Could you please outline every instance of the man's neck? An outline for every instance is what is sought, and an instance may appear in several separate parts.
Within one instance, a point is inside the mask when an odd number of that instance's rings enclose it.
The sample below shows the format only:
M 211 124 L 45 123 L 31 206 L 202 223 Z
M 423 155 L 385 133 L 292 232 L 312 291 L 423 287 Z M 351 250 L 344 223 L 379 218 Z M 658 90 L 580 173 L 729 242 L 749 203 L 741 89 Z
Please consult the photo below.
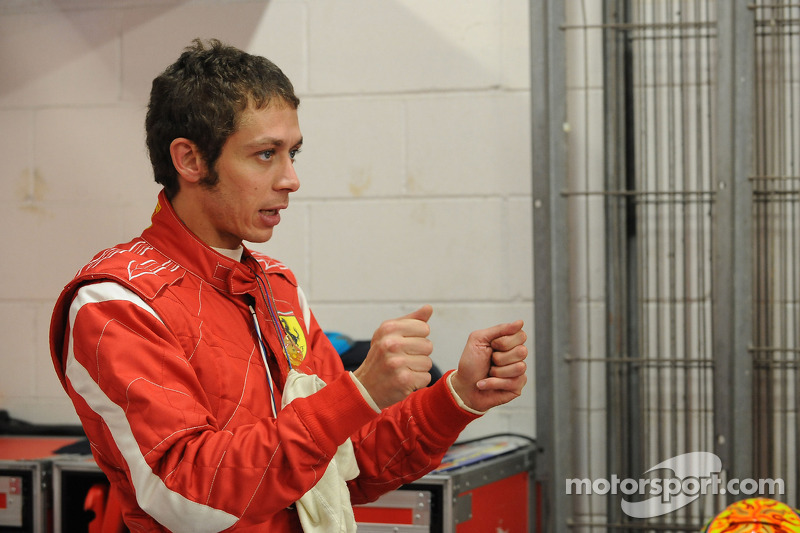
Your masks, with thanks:
M 215 251 L 227 257 L 236 261 L 241 261 L 242 256 L 243 252 L 243 246 L 241 245 L 237 248 L 232 250 L 223 248 L 212 247 Z

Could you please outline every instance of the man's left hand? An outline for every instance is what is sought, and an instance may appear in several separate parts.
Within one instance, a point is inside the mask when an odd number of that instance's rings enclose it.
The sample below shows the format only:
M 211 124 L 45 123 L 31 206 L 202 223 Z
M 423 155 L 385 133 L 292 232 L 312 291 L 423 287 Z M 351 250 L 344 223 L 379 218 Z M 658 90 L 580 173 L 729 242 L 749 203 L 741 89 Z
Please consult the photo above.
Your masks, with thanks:
M 526 372 L 527 366 L 525 360 L 529 354 L 525 344 L 528 335 L 522 330 L 523 322 L 519 320 L 512 323 L 503 324 L 471 333 L 461 357 L 456 371 L 451 378 L 451 385 L 467 406 L 478 411 L 486 411 L 496 406 L 504 404 L 519 396 L 527 380 Z

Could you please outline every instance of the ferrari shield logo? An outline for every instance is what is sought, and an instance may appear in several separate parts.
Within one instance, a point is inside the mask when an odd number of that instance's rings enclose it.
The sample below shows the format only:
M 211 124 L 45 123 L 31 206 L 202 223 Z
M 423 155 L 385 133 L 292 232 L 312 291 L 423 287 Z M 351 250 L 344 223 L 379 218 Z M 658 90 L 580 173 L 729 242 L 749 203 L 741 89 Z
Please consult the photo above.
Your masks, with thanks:
M 307 351 L 307 345 L 305 337 L 301 327 L 297 319 L 294 315 L 281 315 L 279 318 L 284 334 L 284 344 L 286 348 L 288 356 L 293 367 L 299 366 L 305 358 Z

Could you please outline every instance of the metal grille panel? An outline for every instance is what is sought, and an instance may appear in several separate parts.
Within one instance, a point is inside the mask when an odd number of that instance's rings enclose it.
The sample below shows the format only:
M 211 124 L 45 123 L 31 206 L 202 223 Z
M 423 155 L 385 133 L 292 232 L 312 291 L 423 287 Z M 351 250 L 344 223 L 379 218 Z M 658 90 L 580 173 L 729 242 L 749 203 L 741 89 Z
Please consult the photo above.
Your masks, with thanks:
M 562 478 L 642 478 L 650 467 L 685 452 L 704 451 L 719 453 L 726 475 L 785 479 L 785 500 L 796 507 L 800 483 L 800 462 L 796 457 L 800 408 L 800 0 L 533 0 L 531 37 L 545 51 L 544 69 L 534 59 L 533 98 L 535 143 L 544 143 L 543 172 L 534 177 L 534 219 L 539 240 L 535 242 L 536 307 L 548 315 L 536 329 L 538 357 L 552 358 L 537 367 L 537 426 L 543 448 L 541 482 L 546 488 L 544 522 L 559 531 L 654 530 L 695 530 L 737 496 L 709 495 L 678 511 L 645 520 L 632 519 L 620 511 L 620 495 L 564 498 Z M 536 40 L 540 28 L 549 40 Z
M 754 300 L 753 353 L 755 364 L 755 468 L 760 477 L 786 479 L 788 501 L 796 502 L 798 493 L 797 424 L 800 400 L 798 365 L 800 350 L 800 182 L 800 2 L 774 2 L 762 0 L 756 3 L 756 52 L 757 56 L 756 111 L 756 169 L 752 179 L 754 194 Z

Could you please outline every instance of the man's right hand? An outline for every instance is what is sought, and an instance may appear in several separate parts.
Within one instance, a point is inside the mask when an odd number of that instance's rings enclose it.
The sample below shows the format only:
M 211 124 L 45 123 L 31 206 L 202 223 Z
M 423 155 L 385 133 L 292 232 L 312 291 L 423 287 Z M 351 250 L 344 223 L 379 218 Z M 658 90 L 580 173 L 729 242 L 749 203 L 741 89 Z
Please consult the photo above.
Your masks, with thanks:
M 433 312 L 431 305 L 426 305 L 409 314 L 399 318 L 383 322 L 373 335 L 369 351 L 364 361 L 354 374 L 369 393 L 379 408 L 383 409 L 405 398 L 415 390 L 425 387 L 430 383 L 432 363 L 430 358 L 433 348 L 432 342 L 427 338 L 430 333 L 428 322 Z

